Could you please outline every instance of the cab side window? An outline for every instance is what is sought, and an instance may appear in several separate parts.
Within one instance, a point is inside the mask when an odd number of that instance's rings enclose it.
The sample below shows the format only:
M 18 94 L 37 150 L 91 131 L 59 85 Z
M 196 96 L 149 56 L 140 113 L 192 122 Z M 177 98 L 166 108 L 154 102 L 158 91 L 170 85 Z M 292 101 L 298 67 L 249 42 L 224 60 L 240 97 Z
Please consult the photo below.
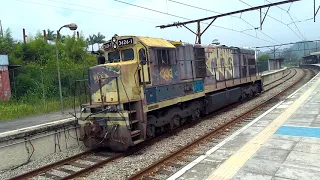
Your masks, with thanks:
M 147 60 L 146 55 L 145 49 L 141 48 L 138 53 L 139 53 L 139 63 L 143 65 L 145 65 Z

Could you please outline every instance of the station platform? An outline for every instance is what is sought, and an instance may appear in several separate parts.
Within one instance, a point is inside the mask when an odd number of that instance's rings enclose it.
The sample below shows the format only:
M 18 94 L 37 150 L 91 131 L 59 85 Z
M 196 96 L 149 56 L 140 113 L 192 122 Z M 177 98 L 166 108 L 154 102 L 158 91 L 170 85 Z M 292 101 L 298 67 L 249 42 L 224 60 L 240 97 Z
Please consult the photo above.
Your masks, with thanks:
M 302 179 L 320 179 L 320 72 L 315 77 L 302 87 L 245 126 L 237 131 L 217 145 L 213 147 L 190 163 L 168 178 L 168 180 L 181 179 L 194 179 L 198 180 L 203 179 L 211 180 L 216 179 L 220 180 L 235 179 L 273 180 Z
M 64 114 L 63 114 L 59 111 L 60 112 L 55 112 L 44 114 L 27 117 L 10 120 L 4 121 L 0 121 L 0 137 L 2 134 L 6 134 L 10 133 L 10 134 L 17 131 L 22 131 L 26 129 L 27 128 L 31 129 L 36 128 L 41 125 L 41 126 L 45 126 L 53 123 L 62 122 L 70 120 L 74 120 L 73 116 L 69 114 L 69 112 L 74 113 L 74 109 L 66 109 L 68 110 L 64 110 Z

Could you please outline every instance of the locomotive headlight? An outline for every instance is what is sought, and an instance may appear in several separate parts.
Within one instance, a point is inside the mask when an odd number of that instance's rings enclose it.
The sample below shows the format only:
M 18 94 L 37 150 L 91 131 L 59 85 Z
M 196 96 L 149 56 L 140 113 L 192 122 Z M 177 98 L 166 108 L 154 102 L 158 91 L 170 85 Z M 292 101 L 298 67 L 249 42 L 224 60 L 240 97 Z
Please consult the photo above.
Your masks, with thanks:
M 117 47 L 117 45 L 115 44 L 113 44 L 113 48 L 116 49 Z
M 116 43 L 115 42 L 117 41 L 116 37 L 112 37 L 112 42 Z

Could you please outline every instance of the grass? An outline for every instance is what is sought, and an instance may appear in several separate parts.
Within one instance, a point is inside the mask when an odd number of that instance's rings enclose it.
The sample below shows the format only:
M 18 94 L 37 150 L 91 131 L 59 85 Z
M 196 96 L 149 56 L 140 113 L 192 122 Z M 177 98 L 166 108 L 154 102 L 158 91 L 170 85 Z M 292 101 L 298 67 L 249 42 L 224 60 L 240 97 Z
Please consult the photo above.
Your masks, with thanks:
M 37 100 L 32 100 L 32 102 L 16 101 L 0 102 L 0 121 L 10 120 L 18 118 L 21 118 L 34 115 L 42 114 L 59 111 L 61 108 L 59 99 L 48 100 L 45 102 L 41 99 Z M 68 97 L 63 99 L 65 109 L 73 108 L 74 101 L 74 97 Z M 76 106 L 79 105 L 79 102 L 76 98 Z

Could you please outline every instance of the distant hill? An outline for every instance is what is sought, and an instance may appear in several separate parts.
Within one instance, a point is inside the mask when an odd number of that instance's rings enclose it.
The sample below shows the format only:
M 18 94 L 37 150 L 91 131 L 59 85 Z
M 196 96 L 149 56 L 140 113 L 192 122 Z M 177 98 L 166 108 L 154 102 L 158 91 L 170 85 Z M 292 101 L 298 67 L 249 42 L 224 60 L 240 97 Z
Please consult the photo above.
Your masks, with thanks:
M 285 58 L 285 64 L 295 64 L 299 62 L 302 58 L 302 57 L 311 54 L 309 53 L 320 51 L 320 42 L 316 43 L 317 42 L 306 42 L 305 44 L 303 43 L 299 43 L 289 46 L 289 47 L 276 50 L 275 57 L 277 58 L 281 57 Z M 259 53 L 259 57 L 260 56 L 264 54 L 268 54 L 272 59 L 274 57 L 274 53 L 273 50 L 269 50 L 267 51 L 263 51 Z

